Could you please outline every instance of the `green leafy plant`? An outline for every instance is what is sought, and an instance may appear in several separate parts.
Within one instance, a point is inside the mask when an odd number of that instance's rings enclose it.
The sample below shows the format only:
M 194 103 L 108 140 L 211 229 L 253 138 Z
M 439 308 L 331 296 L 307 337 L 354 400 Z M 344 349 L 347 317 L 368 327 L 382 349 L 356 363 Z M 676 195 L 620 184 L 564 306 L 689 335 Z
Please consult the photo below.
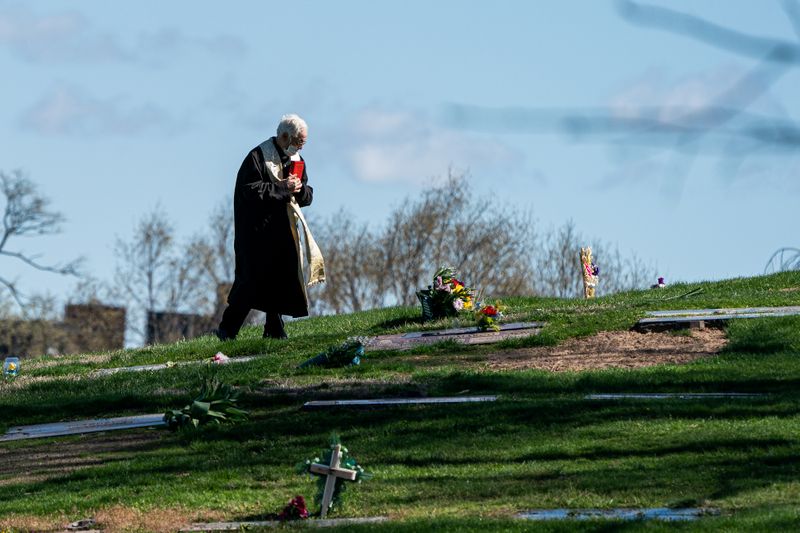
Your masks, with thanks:
M 228 384 L 223 384 L 215 377 L 206 377 L 203 382 L 199 395 L 190 404 L 179 410 L 170 410 L 165 413 L 164 418 L 170 429 L 181 429 L 187 427 L 196 427 L 208 423 L 220 424 L 221 422 L 246 420 L 249 416 L 249 412 L 237 407 L 240 392 Z

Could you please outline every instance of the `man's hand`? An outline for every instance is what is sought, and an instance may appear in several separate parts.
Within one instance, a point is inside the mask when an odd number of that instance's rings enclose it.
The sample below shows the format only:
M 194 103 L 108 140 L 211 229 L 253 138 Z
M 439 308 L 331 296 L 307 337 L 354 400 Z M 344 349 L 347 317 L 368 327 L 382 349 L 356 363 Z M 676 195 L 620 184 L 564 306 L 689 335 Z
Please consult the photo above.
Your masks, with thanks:
M 289 192 L 293 193 L 297 193 L 301 190 L 302 186 L 302 182 L 300 178 L 294 174 L 290 174 L 288 178 L 285 183 L 286 183 L 286 187 Z

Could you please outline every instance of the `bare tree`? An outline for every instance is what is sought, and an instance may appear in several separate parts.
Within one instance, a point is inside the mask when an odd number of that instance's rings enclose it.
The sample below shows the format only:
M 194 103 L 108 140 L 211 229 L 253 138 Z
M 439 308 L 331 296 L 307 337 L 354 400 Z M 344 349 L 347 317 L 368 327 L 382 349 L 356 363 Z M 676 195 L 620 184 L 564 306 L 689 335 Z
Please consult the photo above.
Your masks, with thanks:
M 621 253 L 618 246 L 600 241 L 598 245 L 598 252 L 595 256 L 598 263 L 602 268 L 600 280 L 598 287 L 598 294 L 602 295 L 637 289 L 647 288 L 658 280 L 658 272 L 655 265 L 647 262 L 634 253 L 626 256 Z
M 234 234 L 233 200 L 228 196 L 217 205 L 210 216 L 206 234 L 198 234 L 192 239 L 187 247 L 187 253 L 199 262 L 203 279 L 202 283 L 206 284 L 209 294 L 215 294 L 219 287 L 233 282 L 235 265 L 233 248 Z
M 431 274 L 440 266 L 446 264 L 455 267 L 468 280 L 480 280 L 486 292 L 494 295 L 515 294 L 533 294 L 532 256 L 536 237 L 531 214 L 517 212 L 490 200 L 473 194 L 466 176 L 451 171 L 443 184 L 430 186 L 415 200 L 408 199 L 391 213 L 381 241 L 383 252 L 383 270 L 391 284 L 389 288 L 396 303 L 414 304 L 416 290 L 429 284 Z
M 415 199 L 407 198 L 389 214 L 387 223 L 381 228 L 358 223 L 344 210 L 314 226 L 325 253 L 328 282 L 312 291 L 316 312 L 347 312 L 398 304 L 413 305 L 416 301 L 415 292 L 431 283 L 431 275 L 441 265 L 451 265 L 460 272 L 464 280 L 492 296 L 528 295 L 537 294 L 562 297 L 578 297 L 581 293 L 581 266 L 578 258 L 580 247 L 591 244 L 603 271 L 599 294 L 646 287 L 655 279 L 655 270 L 635 256 L 624 257 L 617 247 L 581 236 L 572 221 L 542 234 L 536 232 L 532 214 L 503 210 L 491 200 L 473 194 L 465 176 L 452 173 L 441 184 L 428 187 Z
M 391 211 L 384 226 L 371 228 L 354 220 L 343 211 L 314 227 L 324 248 L 328 277 L 326 284 L 312 292 L 318 296 L 315 309 L 339 312 L 359 310 L 397 304 L 412 305 L 416 300 L 415 292 L 431 283 L 430 275 L 441 265 L 451 265 L 460 271 L 465 280 L 479 280 L 486 292 L 496 295 L 533 294 L 532 256 L 535 238 L 531 215 L 503 211 L 491 202 L 473 195 L 465 176 L 450 172 L 447 179 L 422 191 L 417 199 L 408 198 Z
M 360 224 L 352 219 L 343 209 L 314 227 L 318 242 L 323 243 L 326 268 L 326 283 L 312 287 L 310 294 L 314 296 L 313 303 L 315 312 L 331 311 L 339 314 L 349 310 L 356 311 L 382 306 L 384 300 L 385 283 L 379 271 L 384 263 L 382 259 L 377 237 L 366 224 Z
M 16 243 L 19 238 L 55 234 L 59 232 L 64 218 L 62 214 L 49 209 L 49 200 L 39 193 L 35 184 L 24 176 L 21 171 L 17 170 L 7 174 L 0 171 L 0 189 L 5 203 L 3 213 L 3 225 L 0 237 L 0 255 L 17 260 L 34 269 L 64 275 L 79 275 L 80 259 L 64 264 L 51 264 L 40 262 L 39 256 L 20 249 L 11 249 L 10 246 Z M 26 302 L 15 281 L 0 275 L 0 283 L 11 295 L 25 314 L 26 312 Z
M 599 283 L 597 289 L 597 295 L 609 294 L 627 290 L 646 288 L 657 279 L 657 270 L 634 254 L 626 256 L 621 253 L 618 246 L 593 238 L 585 236 L 578 231 L 574 222 L 570 220 L 559 227 L 545 233 L 536 251 L 536 292 L 541 295 L 573 298 L 582 296 L 583 290 L 579 255 L 581 247 L 590 246 L 593 252 L 594 260 L 600 269 Z
M 112 290 L 117 299 L 127 303 L 129 308 L 143 319 L 149 312 L 160 311 L 176 312 L 183 311 L 195 312 L 203 307 L 207 297 L 201 280 L 203 266 L 191 245 L 183 249 L 176 244 L 174 228 L 163 209 L 158 206 L 140 220 L 129 240 L 117 239 L 115 249 L 117 259 Z M 129 330 L 134 336 L 144 337 L 145 331 L 143 323 L 135 318 L 128 321 Z
M 582 292 L 579 257 L 580 248 L 588 241 L 578 233 L 573 221 L 569 220 L 559 228 L 549 231 L 542 239 L 540 248 L 537 250 L 536 271 L 537 292 L 544 295 L 560 297 L 575 297 Z M 593 249 L 597 254 L 596 245 Z

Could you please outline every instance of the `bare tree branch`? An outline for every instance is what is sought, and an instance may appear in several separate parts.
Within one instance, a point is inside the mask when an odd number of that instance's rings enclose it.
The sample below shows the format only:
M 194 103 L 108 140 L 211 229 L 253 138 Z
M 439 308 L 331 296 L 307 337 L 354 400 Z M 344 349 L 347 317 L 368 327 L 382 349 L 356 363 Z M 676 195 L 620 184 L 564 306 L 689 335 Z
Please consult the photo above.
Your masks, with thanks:
M 800 5 L 797 1 L 793 0 L 784 0 L 782 3 L 784 10 L 792 25 L 796 35 L 800 38 Z
M 7 249 L 8 244 L 15 238 L 46 235 L 58 233 L 64 218 L 62 214 L 49 209 L 49 200 L 39 193 L 35 184 L 24 176 L 21 171 L 16 170 L 8 174 L 0 171 L 0 192 L 4 201 L 2 233 L 0 233 L 0 255 L 18 260 L 34 269 L 58 274 L 80 276 L 81 259 L 74 260 L 65 265 L 52 265 L 40 262 L 36 256 L 19 251 L 12 251 Z M 0 277 L 0 284 L 8 290 L 21 309 L 25 312 L 26 303 L 15 282 Z
M 17 288 L 15 283 L 0 277 L 0 284 L 6 287 L 9 292 L 19 307 L 24 310 L 25 308 L 25 302 L 22 297 Z
M 23 253 L 0 250 L 0 255 L 11 257 L 18 259 L 32 267 L 38 270 L 60 274 L 79 276 L 80 274 L 80 268 L 83 262 L 82 258 L 75 260 L 63 266 L 53 265 L 47 265 L 37 262 L 34 257 L 27 256 Z
M 800 44 L 773 38 L 754 36 L 727 28 L 698 17 L 666 8 L 643 4 L 627 0 L 618 2 L 620 15 L 635 24 L 664 30 L 674 33 L 678 33 L 722 49 L 726 49 L 735 53 L 760 59 L 767 57 L 771 61 L 795 65 L 800 63 Z

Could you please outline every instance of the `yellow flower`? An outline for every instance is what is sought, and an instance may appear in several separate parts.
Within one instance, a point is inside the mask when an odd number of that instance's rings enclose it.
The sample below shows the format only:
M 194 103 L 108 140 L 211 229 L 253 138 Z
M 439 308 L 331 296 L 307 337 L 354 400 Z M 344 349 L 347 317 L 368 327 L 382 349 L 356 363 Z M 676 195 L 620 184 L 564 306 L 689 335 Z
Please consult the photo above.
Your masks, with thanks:
M 8 370 L 12 372 L 16 370 L 16 368 L 17 368 L 15 363 L 11 362 L 8 366 Z

